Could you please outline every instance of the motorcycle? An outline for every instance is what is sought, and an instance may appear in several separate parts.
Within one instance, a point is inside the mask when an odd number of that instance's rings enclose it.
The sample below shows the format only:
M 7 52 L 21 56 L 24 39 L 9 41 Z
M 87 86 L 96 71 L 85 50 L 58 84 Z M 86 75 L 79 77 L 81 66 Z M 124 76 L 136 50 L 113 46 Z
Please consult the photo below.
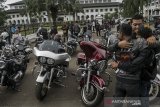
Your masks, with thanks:
M 77 48 L 78 43 L 76 39 L 76 38 L 69 37 L 68 42 L 66 44 L 67 48 L 67 52 L 69 55 L 73 55 Z
M 29 47 L 29 42 L 27 38 L 25 38 L 17 44 L 14 45 L 14 51 L 15 55 L 19 55 L 23 56 L 23 64 L 24 68 L 23 71 L 26 71 L 27 67 L 27 62 L 28 64 L 30 59 L 29 56 L 32 52 L 32 50 L 30 46 Z
M 80 53 L 78 54 L 77 63 L 79 66 L 79 67 L 76 72 L 77 82 L 78 80 L 81 90 L 81 98 L 83 102 L 85 105 L 90 107 L 94 107 L 100 103 L 102 101 L 106 87 L 105 81 L 101 78 L 100 73 L 103 72 L 103 67 L 101 71 L 101 69 L 99 69 L 102 62 L 104 64 L 103 60 L 104 61 L 106 61 L 107 57 L 106 50 L 102 49 L 102 47 L 94 42 L 81 41 L 80 46 L 84 53 Z M 109 82 L 108 80 L 107 82 Z M 109 76 L 110 78 L 110 75 Z
M 0 85 L 2 86 L 6 86 L 10 87 L 14 89 L 16 89 L 17 85 L 19 84 L 22 79 L 24 75 L 22 60 L 23 56 L 21 55 L 14 55 L 13 46 L 9 45 L 7 45 L 4 47 L 3 48 L 0 58 Z
M 65 78 L 67 73 L 65 70 L 69 65 L 69 60 L 70 62 L 71 58 L 65 51 L 64 48 L 61 47 L 58 42 L 51 40 L 46 40 L 41 44 L 40 43 L 39 48 L 35 47 L 34 48 L 34 54 L 37 58 L 38 60 L 38 64 L 36 61 L 34 69 L 39 63 L 40 69 L 39 74 L 36 80 L 36 89 L 35 87 L 36 98 L 40 101 L 44 99 L 47 94 L 48 90 L 49 89 L 50 89 L 52 84 L 55 83 L 58 85 L 65 86 L 61 83 L 63 82 L 63 78 Z
M 149 101 L 151 102 L 155 101 L 158 96 L 159 98 L 160 92 L 159 93 L 160 89 L 160 53 L 158 53 L 157 55 L 156 53 L 157 65 L 157 70 L 158 72 L 154 80 L 151 80 L 151 85 L 149 93 Z

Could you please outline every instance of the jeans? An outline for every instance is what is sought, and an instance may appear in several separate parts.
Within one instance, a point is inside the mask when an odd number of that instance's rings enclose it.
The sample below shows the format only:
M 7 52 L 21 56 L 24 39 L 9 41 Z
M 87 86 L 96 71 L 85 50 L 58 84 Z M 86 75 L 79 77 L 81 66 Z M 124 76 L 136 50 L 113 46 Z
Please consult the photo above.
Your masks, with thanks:
M 151 82 L 149 81 L 141 81 L 141 85 L 140 89 L 141 91 L 140 95 L 141 101 L 141 107 L 149 107 L 149 91 L 151 86 Z
M 117 80 L 115 92 L 115 97 L 114 95 L 116 101 L 117 100 L 121 100 L 121 101 L 125 99 L 126 96 L 127 98 L 127 100 L 132 101 L 132 100 L 141 101 L 139 100 L 140 86 L 140 81 L 138 84 L 138 82 L 133 84 L 125 83 L 118 81 Z M 114 107 L 122 107 L 123 105 L 123 103 L 116 103 L 115 102 Z M 127 103 L 128 107 L 133 107 L 131 106 L 135 107 L 139 107 L 141 105 L 132 105 L 132 103 Z M 128 99 L 132 98 L 131 99 L 131 100 Z

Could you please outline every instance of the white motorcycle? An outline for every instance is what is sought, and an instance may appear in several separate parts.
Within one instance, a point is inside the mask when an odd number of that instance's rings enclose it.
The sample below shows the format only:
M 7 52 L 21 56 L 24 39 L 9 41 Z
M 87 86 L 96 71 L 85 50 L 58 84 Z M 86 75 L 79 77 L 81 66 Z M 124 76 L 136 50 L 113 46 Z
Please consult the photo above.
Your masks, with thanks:
M 50 89 L 52 84 L 54 83 L 58 85 L 65 86 L 61 83 L 64 81 L 62 81 L 67 75 L 65 68 L 69 66 L 69 62 L 71 59 L 71 57 L 65 51 L 59 43 L 55 41 L 51 40 L 47 40 L 40 44 L 38 48 L 36 47 L 34 47 L 34 53 L 36 56 L 38 60 L 38 63 L 35 63 L 35 66 L 33 69 L 39 64 L 40 68 L 39 74 L 36 80 L 36 98 L 41 101 L 42 100 L 44 99 L 47 94 L 48 89 Z

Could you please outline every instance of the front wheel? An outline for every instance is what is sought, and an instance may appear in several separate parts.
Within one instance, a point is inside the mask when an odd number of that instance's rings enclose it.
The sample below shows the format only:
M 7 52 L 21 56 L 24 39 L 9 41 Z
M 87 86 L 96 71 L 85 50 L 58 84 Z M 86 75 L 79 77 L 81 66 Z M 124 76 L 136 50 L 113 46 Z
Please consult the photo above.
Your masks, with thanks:
M 73 48 L 67 47 L 67 52 L 69 55 L 73 55 L 74 51 Z
M 86 86 L 86 85 L 83 86 L 81 90 L 81 97 L 84 104 L 89 107 L 95 107 L 99 104 L 100 104 L 102 100 L 104 95 L 104 91 L 101 91 L 96 88 L 98 87 L 95 87 L 91 82 L 89 85 L 89 90 L 87 93 Z
M 48 80 L 47 79 L 44 83 L 40 83 L 38 82 L 37 81 L 35 90 L 36 96 L 36 98 L 40 101 L 42 101 L 45 97 L 46 96 L 48 91 L 48 86 L 47 88 L 48 84 Z

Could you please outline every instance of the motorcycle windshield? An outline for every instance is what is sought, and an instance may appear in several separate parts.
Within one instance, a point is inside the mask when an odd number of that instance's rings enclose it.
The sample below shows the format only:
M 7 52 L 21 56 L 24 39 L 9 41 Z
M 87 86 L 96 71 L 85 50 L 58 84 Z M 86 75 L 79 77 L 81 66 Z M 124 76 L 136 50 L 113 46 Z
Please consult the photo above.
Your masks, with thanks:
M 41 44 L 39 46 L 39 50 L 42 51 L 48 51 L 56 53 L 58 53 L 59 49 L 62 48 L 62 47 L 59 42 L 58 42 L 51 40 L 46 40 Z

